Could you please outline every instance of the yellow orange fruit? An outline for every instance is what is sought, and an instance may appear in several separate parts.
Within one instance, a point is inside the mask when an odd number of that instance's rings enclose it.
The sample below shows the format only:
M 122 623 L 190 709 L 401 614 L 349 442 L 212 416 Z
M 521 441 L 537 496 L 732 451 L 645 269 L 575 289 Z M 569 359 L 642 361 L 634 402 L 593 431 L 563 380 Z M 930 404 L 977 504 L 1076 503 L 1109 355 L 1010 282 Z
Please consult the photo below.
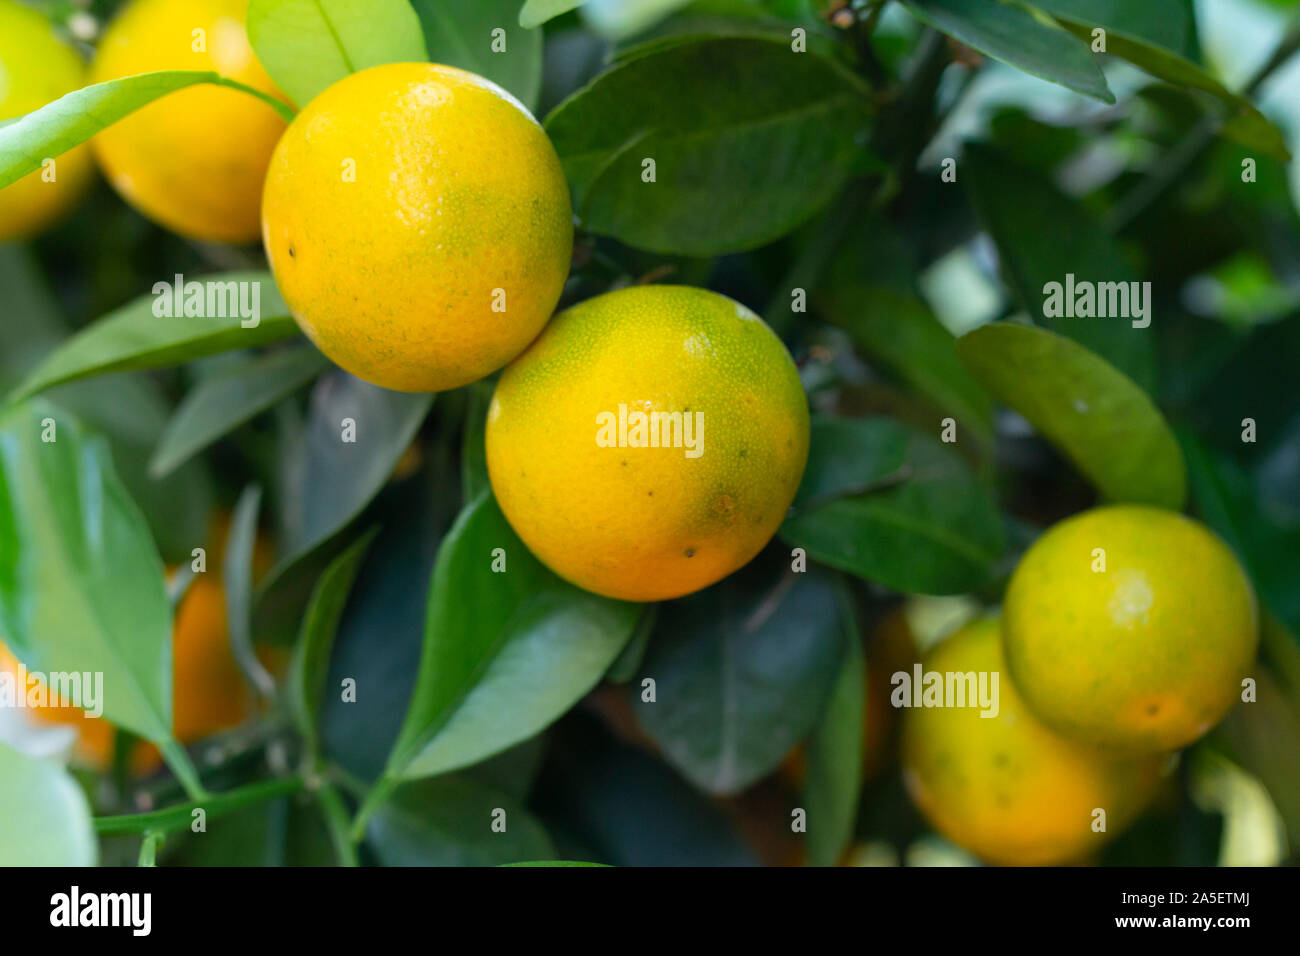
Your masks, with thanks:
M 530 550 L 561 577 L 596 593 L 627 600 L 650 601 L 677 597 L 704 588 L 749 562 L 776 532 L 792 500 L 807 462 L 810 417 L 797 370 L 780 340 L 754 313 L 722 295 L 697 288 L 645 286 L 602 295 L 567 310 L 502 374 L 488 410 L 486 452 L 492 488 L 507 519 Z
M 51 22 L 43 15 L 12 0 L 0 0 L 0 124 L 38 109 L 83 85 L 84 67 L 76 51 L 57 36 Z M 31 236 L 56 221 L 83 195 L 94 170 L 88 147 L 80 146 L 48 161 L 44 166 L 0 190 L 0 241 Z
M 1003 611 L 1007 661 L 1017 686 L 1034 713 L 1055 730 L 1085 742 L 1132 751 L 1166 751 L 1184 746 L 1207 732 L 1234 705 L 1253 661 L 1259 636 L 1254 591 L 1231 551 L 1205 527 L 1179 514 L 1142 505 L 1097 508 L 1063 521 L 1044 534 L 1022 558 L 1009 584 Z
M 237 243 L 253 242 L 259 237 L 262 188 L 271 154 L 286 125 L 274 107 L 243 91 L 204 83 L 168 94 L 103 130 L 91 141 L 97 158 L 111 185 L 146 217 L 183 236 L 201 240 Z M 248 41 L 245 25 L 247 0 L 132 0 L 111 24 L 100 41 L 90 76 L 94 83 L 152 71 L 175 70 L 212 71 L 283 100 L 258 61 Z
M 459 387 L 498 370 L 527 346 L 551 316 L 566 281 L 572 254 L 572 210 L 560 163 L 546 134 L 522 105 L 492 82 L 459 69 L 424 63 L 381 65 L 350 75 L 317 96 L 296 118 L 276 149 L 267 178 L 263 209 L 264 244 L 280 291 L 305 334 L 336 364 L 368 382 L 397 391 L 430 392 Z
M 1034 866 L 1076 862 L 1096 850 L 1137 816 L 1157 790 L 1165 758 L 1117 756 L 1062 737 L 1036 720 L 1006 673 L 997 619 L 986 617 L 964 627 L 931 650 L 922 660 L 923 673 L 988 675 L 988 689 L 997 674 L 996 716 L 984 717 L 978 706 L 911 707 L 904 712 L 901 748 L 905 783 L 914 801 L 935 828 L 947 838 L 993 864 Z M 1094 829 L 1104 820 L 1105 832 Z

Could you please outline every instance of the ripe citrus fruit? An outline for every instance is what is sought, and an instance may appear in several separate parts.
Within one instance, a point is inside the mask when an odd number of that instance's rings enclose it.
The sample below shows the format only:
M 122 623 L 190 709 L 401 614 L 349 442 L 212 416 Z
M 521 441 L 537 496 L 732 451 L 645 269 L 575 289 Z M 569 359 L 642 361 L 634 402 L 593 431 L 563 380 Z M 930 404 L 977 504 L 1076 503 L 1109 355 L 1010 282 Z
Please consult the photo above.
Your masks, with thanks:
M 280 290 L 303 331 L 336 365 L 374 384 L 403 392 L 441 391 L 470 383 L 500 368 L 526 347 L 550 317 L 566 280 L 572 256 L 572 215 L 566 182 L 551 142 L 527 110 L 497 85 L 466 71 L 425 63 L 379 65 L 346 77 L 316 97 L 296 118 L 276 149 L 267 178 L 263 209 L 264 243 Z
M 724 296 L 696 288 L 647 286 L 602 295 L 564 311 L 502 375 L 487 413 L 486 450 L 491 483 L 506 518 L 532 552 L 557 574 L 592 592 L 628 600 L 649 601 L 678 597 L 710 585 L 750 561 L 774 534 L 790 505 L 806 464 L 810 418 L 797 370 L 779 339 L 755 314 Z
M 1092 510 L 1063 521 L 1044 534 L 1023 557 L 1009 584 L 1004 607 L 1004 631 L 1008 665 L 1018 688 L 1039 718 L 1060 732 L 1086 742 L 1137 751 L 1172 750 L 1198 739 L 1233 706 L 1255 654 L 1258 636 L 1256 603 L 1251 585 L 1228 547 L 1201 525 L 1176 513 L 1145 506 L 1114 506 Z
M 33 111 L 83 86 L 84 67 L 75 51 L 56 36 L 51 22 L 42 15 L 11 0 L 0 0 L 0 123 Z M 89 149 L 81 145 L 53 159 L 53 163 L 31 173 L 0 191 L 0 241 L 29 236 L 48 226 L 76 202 L 91 179 L 92 165 Z
M 262 188 L 271 153 L 286 124 L 272 106 L 242 91 L 205 84 L 170 93 L 97 134 L 92 142 L 98 161 L 114 188 L 146 217 L 181 235 L 200 240 L 238 243 L 255 241 L 260 233 L 259 214 Z M 90 77 L 95 82 L 160 70 L 208 70 L 283 99 L 255 57 L 245 31 L 246 0 L 133 0 L 116 18 L 101 39 Z
M 173 633 L 173 735 L 185 745 L 237 726 L 254 714 L 254 700 L 229 647 L 224 590 L 217 578 L 203 574 L 193 581 L 177 609 Z M 27 711 L 41 723 L 73 726 L 79 731 L 75 755 L 80 762 L 101 770 L 111 765 L 115 727 L 106 719 L 87 718 L 81 708 L 53 705 Z M 139 743 L 131 759 L 136 774 L 149 773 L 160 765 L 160 756 L 153 744 Z M 16 674 L 18 663 L 0 644 L 0 671 Z
M 938 832 L 986 860 L 1003 865 L 1049 865 L 1077 861 L 1136 818 L 1156 790 L 1165 757 L 1117 757 L 1057 735 L 1035 719 L 1006 675 L 997 618 L 984 618 L 967 625 L 932 649 L 922 660 L 923 673 L 998 674 L 996 717 L 983 717 L 980 706 L 912 707 L 903 714 L 902 755 L 905 784 L 916 803 Z M 1095 810 L 1105 810 L 1105 832 L 1094 832 Z

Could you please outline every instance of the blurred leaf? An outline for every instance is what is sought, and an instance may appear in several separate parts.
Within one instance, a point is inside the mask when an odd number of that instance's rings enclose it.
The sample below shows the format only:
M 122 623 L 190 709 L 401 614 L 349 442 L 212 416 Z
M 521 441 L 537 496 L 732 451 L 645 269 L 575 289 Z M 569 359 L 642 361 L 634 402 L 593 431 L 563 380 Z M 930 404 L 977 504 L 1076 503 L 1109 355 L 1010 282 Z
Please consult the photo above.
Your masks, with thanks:
M 525 0 L 517 21 L 525 28 L 533 28 L 580 6 L 588 0 Z
M 1090 27 L 1086 40 L 1091 40 L 1090 28 L 1099 26 L 1105 28 L 1108 34 L 1116 33 L 1162 47 L 1192 61 L 1197 55 L 1195 12 L 1191 0 L 1033 0 L 1033 5 L 1061 21 Z
M 566 720 L 536 789 L 535 803 L 559 843 L 562 834 L 578 842 L 583 852 L 565 855 L 621 866 L 754 866 L 759 861 L 720 808 L 693 789 L 674 772 L 641 749 L 619 744 L 589 718 L 576 716 Z
M 291 395 L 329 367 L 328 362 L 314 347 L 287 349 L 241 360 L 206 377 L 188 393 L 169 421 L 154 450 L 149 469 L 152 477 L 164 477 L 202 450 L 267 409 Z
M 487 493 L 464 511 L 442 543 L 433 575 L 420 671 L 404 727 L 389 759 L 387 778 L 431 776 L 474 763 L 537 733 L 560 716 L 597 683 L 630 638 L 640 606 L 592 595 L 560 580 L 533 558 L 511 529 L 491 495 Z M 493 571 L 497 559 L 506 562 L 504 572 Z
M 199 84 L 210 83 L 232 87 L 262 98 L 261 94 L 211 71 L 159 71 L 130 76 L 84 87 L 11 122 L 0 122 L 0 188 L 4 188 L 31 172 L 40 169 L 45 159 L 58 156 L 89 139 L 96 133 L 143 106 L 174 91 Z
M 1048 318 L 1044 314 L 1047 283 L 1064 284 L 1071 273 L 1080 282 L 1129 284 L 1138 278 L 1117 244 L 1080 204 L 1065 196 L 1041 174 L 1035 173 L 989 150 L 972 144 L 967 146 L 962 165 L 971 202 L 998 249 L 1003 274 L 1015 298 L 1036 324 L 1071 338 L 1111 363 L 1150 394 L 1155 389 L 1154 335 L 1146 328 L 1133 328 L 1130 317 Z M 1052 223 L 1052 241 L 1042 241 L 1044 223 Z M 1148 296 L 1147 310 L 1155 308 Z
M 592 29 L 599 34 L 616 39 L 634 36 L 641 33 L 678 10 L 691 4 L 693 0 L 588 0 L 583 8 L 583 18 Z
M 0 567 L 0 631 L 12 653 L 31 670 L 46 673 L 102 673 L 101 701 L 105 718 L 157 743 L 171 740 L 171 682 L 172 616 L 161 563 L 145 522 L 116 477 L 103 442 L 86 438 L 73 418 L 43 403 L 17 405 L 0 417 Z M 54 427 L 54 441 L 41 440 Z
M 1266 511 L 1267 500 L 1246 470 L 1225 452 L 1213 449 L 1188 431 L 1180 431 L 1179 436 L 1186 459 L 1193 499 L 1198 515 L 1231 546 L 1258 589 L 1263 602 L 1293 630 L 1300 631 L 1300 590 L 1294 585 L 1300 572 L 1300 522 Z
M 825 710 L 807 742 L 807 776 L 805 798 L 808 820 L 808 864 L 815 866 L 833 866 L 852 840 L 864 774 L 864 713 L 866 689 L 866 666 L 856 620 L 850 601 L 842 596 L 842 617 L 847 634 L 839 673 Z
M 894 448 L 898 442 L 906 443 L 906 459 L 896 484 L 862 493 L 833 481 L 829 486 L 846 495 L 827 502 L 814 498 L 784 522 L 780 535 L 791 545 L 804 548 L 810 558 L 897 590 L 927 594 L 954 594 L 970 592 L 985 582 L 1003 551 L 1003 529 L 997 509 L 988 492 L 957 453 L 938 442 L 887 419 L 875 419 L 856 427 L 820 427 L 813 432 L 814 449 L 809 456 L 821 473 L 847 474 L 857 461 L 869 460 L 878 447 Z M 811 488 L 823 479 L 813 478 Z
M 400 393 L 379 388 L 338 370 L 321 378 L 312 392 L 310 417 L 302 445 L 290 452 L 294 474 L 290 483 L 294 493 L 283 505 L 285 553 L 262 589 L 267 590 L 299 560 L 339 532 L 361 512 L 390 478 L 398 462 L 413 440 L 434 401 L 433 395 Z
M 696 38 L 622 60 L 551 112 L 546 123 L 572 190 L 575 211 L 587 228 L 639 248 L 667 254 L 710 255 L 757 247 L 787 234 L 829 202 L 847 176 L 851 159 L 861 150 L 854 138 L 864 119 L 863 92 L 852 77 L 833 62 L 811 53 L 793 54 L 788 42 L 756 37 Z M 644 159 L 655 160 L 656 182 L 642 181 Z
M 520 26 L 521 0 L 411 0 L 421 22 L 430 61 L 470 71 L 495 82 L 519 99 L 528 110 L 535 111 L 541 93 L 543 32 Z M 504 30 L 505 52 L 494 51 L 496 29 Z
M 486 419 L 494 387 L 491 383 L 481 381 L 468 386 L 469 407 L 464 419 L 464 431 L 461 450 L 462 499 L 466 505 L 476 500 L 483 491 L 490 487 L 486 457 Z
M 418 16 L 406 0 L 251 0 L 247 12 L 247 33 L 258 59 L 277 86 L 301 107 L 325 89 L 349 74 L 377 65 L 401 62 L 423 62 L 428 59 Z
M 626 683 L 634 678 L 643 665 L 644 660 L 658 617 L 658 604 L 648 604 L 643 606 L 631 638 L 610 667 L 605 676 L 606 680 L 616 684 Z
M 1116 101 L 1087 47 L 1066 31 L 1040 20 L 1026 9 L 1011 3 L 986 0 L 903 0 L 903 5 L 923 22 L 989 56 L 1030 74 L 1107 103 Z
M 1286 701 L 1270 674 L 1259 671 L 1253 675 L 1257 683 L 1257 701 L 1238 703 L 1215 732 L 1215 737 L 1224 743 L 1236 763 L 1261 781 L 1281 813 L 1293 847 L 1300 842 L 1300 749 L 1295 745 L 1300 738 L 1300 716 Z
M 655 681 L 656 700 L 647 703 L 639 681 L 627 689 L 639 723 L 671 764 L 698 787 L 714 794 L 736 794 L 774 769 L 797 742 L 809 732 L 826 706 L 843 653 L 844 638 L 835 579 L 816 567 L 802 574 L 791 573 L 782 559 L 733 576 L 701 592 L 660 606 L 658 623 L 640 672 Z
M 393 798 L 376 813 L 369 826 L 366 841 L 385 866 L 486 866 L 554 856 L 556 851 L 543 827 L 515 800 L 459 775 L 407 784 L 397 790 Z M 502 820 L 505 830 L 494 832 L 494 820 Z
M 1044 437 L 1066 455 L 1108 501 L 1142 503 L 1181 511 L 1186 497 L 1186 474 L 1179 446 L 1158 408 L 1138 387 L 1100 357 L 1072 341 L 1042 329 L 1010 323 L 994 323 L 971 332 L 958 341 L 958 352 L 964 362 L 998 399 L 1025 417 Z
M 274 696 L 276 690 L 275 679 L 262 664 L 255 652 L 252 635 L 253 566 L 262 496 L 261 487 L 254 484 L 246 487 L 240 495 L 231 518 L 225 546 L 222 570 L 230 645 L 233 656 L 250 684 L 267 700 Z
M 1109 24 L 1122 22 L 1117 14 L 1112 20 L 1111 1 L 1099 10 L 1094 0 L 1046 0 L 1038 5 L 1055 14 L 1065 27 L 1087 43 L 1092 43 L 1092 30 L 1098 26 L 1107 27 L 1106 52 L 1129 62 L 1155 77 L 1182 88 L 1202 91 L 1214 97 L 1228 110 L 1231 121 L 1224 126 L 1223 133 L 1236 140 L 1259 149 L 1285 162 L 1290 160 L 1285 135 L 1247 99 L 1229 90 L 1206 70 L 1194 62 L 1183 52 L 1133 33 L 1131 29 Z M 1141 9 L 1145 15 L 1141 27 L 1152 36 L 1160 32 L 1155 24 L 1162 21 L 1172 26 L 1186 17 L 1163 17 L 1158 7 L 1170 5 L 1171 0 L 1156 4 L 1149 0 L 1127 0 L 1126 6 Z
M 281 299 L 269 272 L 233 272 L 206 276 L 198 282 L 219 283 L 228 290 L 231 283 L 257 287 L 263 316 L 256 327 L 244 328 L 238 315 L 231 317 L 158 317 L 153 310 L 159 299 L 153 294 L 142 296 L 91 325 L 60 346 L 37 367 L 17 389 L 12 399 L 24 398 L 60 383 L 111 372 L 177 365 L 206 355 L 267 344 L 297 335 L 298 328 Z M 239 311 L 228 307 L 219 311 Z
M 98 845 L 93 828 L 90 807 L 78 783 L 55 761 L 26 756 L 0 742 L 0 866 L 44 867 L 67 866 L 86 867 L 98 865 Z
M 829 319 L 848 333 L 856 345 L 869 359 L 878 361 L 890 372 L 948 412 L 986 444 L 991 437 L 991 399 L 957 359 L 954 336 L 940 323 L 916 291 L 910 253 L 892 227 L 883 221 L 874 221 L 859 227 L 856 235 L 837 255 L 817 302 Z
M 377 533 L 377 528 L 360 538 L 330 564 L 318 582 L 303 620 L 301 635 L 293 653 L 289 678 L 289 698 L 291 713 L 310 753 L 315 754 L 319 749 L 318 719 L 325 688 L 335 636 L 352 587 L 365 556 Z

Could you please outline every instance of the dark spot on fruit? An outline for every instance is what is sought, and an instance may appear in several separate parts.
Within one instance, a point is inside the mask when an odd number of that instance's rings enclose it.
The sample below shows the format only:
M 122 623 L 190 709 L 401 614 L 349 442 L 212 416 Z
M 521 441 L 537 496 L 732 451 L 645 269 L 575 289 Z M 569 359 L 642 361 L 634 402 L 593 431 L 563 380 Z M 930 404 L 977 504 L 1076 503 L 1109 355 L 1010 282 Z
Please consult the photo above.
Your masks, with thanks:
M 652 490 L 647 492 L 648 496 L 653 496 L 653 492 Z
M 999 753 L 994 755 L 993 761 L 995 766 L 1001 768 L 1006 768 L 1009 764 L 1009 757 L 1004 753 Z
M 693 557 L 696 553 L 694 548 L 687 548 L 684 553 L 687 558 Z
M 743 458 L 747 458 L 748 453 L 747 449 L 742 448 L 739 453 L 739 457 Z
M 288 253 L 291 258 L 295 257 L 295 249 L 293 245 L 290 245 L 288 249 Z
M 734 499 L 730 495 L 722 494 L 713 503 L 713 510 L 720 515 L 726 516 L 732 514 L 735 510 L 736 504 Z
M 627 462 L 626 460 L 622 460 L 621 462 L 621 466 L 627 466 Z
M 1158 713 L 1159 709 L 1159 704 L 1153 703 L 1148 706 L 1147 711 L 1148 715 L 1153 716 Z

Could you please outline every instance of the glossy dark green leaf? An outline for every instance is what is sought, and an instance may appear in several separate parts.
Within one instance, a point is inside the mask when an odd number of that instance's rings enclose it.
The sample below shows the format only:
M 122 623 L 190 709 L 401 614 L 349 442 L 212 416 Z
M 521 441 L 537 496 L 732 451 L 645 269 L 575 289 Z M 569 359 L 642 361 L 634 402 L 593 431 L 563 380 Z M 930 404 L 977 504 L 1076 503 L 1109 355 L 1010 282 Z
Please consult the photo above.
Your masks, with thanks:
M 93 828 L 89 803 L 77 782 L 56 761 L 28 756 L 0 742 L 0 867 L 96 866 L 98 859 L 98 845 Z
M 363 510 L 390 478 L 398 462 L 409 447 L 433 403 L 433 395 L 398 393 L 368 384 L 339 370 L 321 378 L 312 392 L 310 417 L 300 446 L 289 451 L 289 487 L 293 496 L 282 507 L 286 555 L 272 572 L 265 587 L 269 587 L 297 561 L 343 529 Z
M 793 53 L 789 42 L 757 37 L 729 37 L 677 42 L 641 55 L 630 54 L 552 111 L 545 124 L 564 165 L 575 209 L 586 228 L 643 249 L 669 254 L 710 255 L 757 247 L 785 235 L 816 213 L 839 189 L 860 149 L 854 137 L 864 123 L 864 93 L 853 78 L 831 61 L 811 53 Z M 643 180 L 649 158 L 654 160 L 655 182 Z
M 715 794 L 736 794 L 774 769 L 819 718 L 834 684 L 845 642 L 834 577 L 819 569 L 793 574 L 784 560 L 766 561 L 701 592 L 660 606 L 658 622 L 639 675 L 655 680 L 655 701 L 646 701 L 640 679 L 627 688 L 639 724 L 657 744 L 668 761 L 699 788 Z
M 1115 103 L 1115 98 L 1086 46 L 1066 31 L 1037 18 L 1024 7 L 1000 0 L 903 0 L 903 5 L 925 23 L 987 55 L 1028 73 L 1107 103 Z
M 230 86 L 261 97 L 258 93 L 209 71 L 161 71 L 126 77 L 84 87 L 12 122 L 0 123 L 0 189 L 38 169 L 46 158 L 55 157 L 88 140 L 96 133 L 156 99 L 184 88 L 206 83 Z
M 144 519 L 115 475 L 105 443 L 86 436 L 72 416 L 44 403 L 24 403 L 0 415 L 0 569 L 0 629 L 10 650 L 31 670 L 43 673 L 101 673 L 103 717 L 157 743 L 171 740 L 171 614 L 161 562 Z
M 793 506 L 797 512 L 832 499 L 865 492 L 882 483 L 904 479 L 909 475 L 906 466 L 911 437 L 907 429 L 887 418 L 856 419 L 817 417 L 812 422 L 809 458 Z
M 301 107 L 325 89 L 352 72 L 387 63 L 426 61 L 427 56 L 418 18 L 407 0 L 251 0 L 247 12 L 247 34 L 258 59 L 279 88 Z
M 1123 317 L 1046 318 L 1047 284 L 1060 283 L 1063 294 L 1068 275 L 1077 283 L 1131 283 L 1140 279 L 1114 240 L 1079 203 L 1065 196 L 1047 178 L 985 148 L 969 145 L 961 164 L 962 176 L 974 208 L 997 247 L 1003 275 L 1015 299 L 1036 324 L 1071 338 L 1101 356 L 1148 392 L 1155 391 L 1155 337 L 1149 327 L 1134 327 L 1133 321 L 1160 321 L 1148 296 L 1146 320 Z M 1042 241 L 1043 223 L 1053 223 L 1052 242 Z
M 812 499 L 806 509 L 796 511 L 782 526 L 781 535 L 789 544 L 804 548 L 810 558 L 889 587 L 911 593 L 936 594 L 966 593 L 984 584 L 1003 551 L 1003 528 L 989 490 L 978 481 L 962 458 L 942 443 L 883 418 L 848 434 L 841 429 L 813 434 L 822 446 L 812 454 L 822 462 L 845 462 L 819 466 L 835 473 L 847 473 L 893 430 L 892 442 L 905 441 L 907 450 L 899 482 L 882 483 L 882 487 L 861 494 L 841 485 L 844 496 L 829 501 Z
M 610 667 L 604 678 L 612 683 L 626 683 L 634 678 L 641 669 L 658 618 L 658 605 L 650 604 L 644 606 L 631 638 Z
M 299 335 L 298 328 L 282 301 L 269 272 L 234 272 L 200 277 L 197 281 L 221 285 L 222 298 L 212 297 L 217 312 L 234 312 L 232 316 L 190 317 L 159 317 L 154 308 L 161 300 L 155 295 L 142 296 L 84 329 L 55 350 L 20 385 L 13 398 L 26 397 L 60 383 L 116 371 L 164 367 L 231 350 L 262 345 Z M 238 307 L 240 291 L 232 301 L 228 295 L 231 289 L 247 289 L 248 304 L 256 289 L 261 317 L 255 327 L 243 328 Z
M 382 864 L 390 866 L 476 866 L 493 865 L 555 856 L 555 849 L 543 827 L 521 804 L 460 774 L 403 785 L 372 819 L 367 832 L 367 842 Z
M 583 5 L 588 0 L 525 0 L 519 14 L 519 24 L 525 28 L 534 28 L 552 19 Z
M 253 356 L 222 369 L 203 379 L 188 393 L 169 421 L 154 450 L 149 469 L 153 477 L 165 477 L 202 450 L 304 386 L 328 367 L 328 361 L 311 346 L 281 350 L 264 356 Z
M 537 733 L 565 712 L 598 682 L 632 635 L 640 606 L 596 596 L 563 582 L 535 560 L 509 526 L 490 493 L 466 508 L 443 542 L 433 575 L 420 671 L 403 730 L 393 750 L 386 775 L 391 778 L 429 776 L 475 763 Z
M 959 424 L 987 443 L 991 435 L 991 399 L 957 359 L 954 336 L 941 324 L 917 292 L 910 254 L 893 228 L 882 220 L 875 220 L 858 229 L 855 235 L 836 256 L 817 300 L 820 310 L 834 323 L 845 330 L 864 355 L 956 417 Z
M 359 539 L 331 562 L 317 584 L 303 620 L 302 630 L 292 658 L 288 686 L 291 713 L 311 753 L 319 750 L 318 718 L 326 683 L 335 636 L 353 584 L 376 532 L 372 531 Z
M 522 0 L 411 0 L 422 25 L 429 59 L 434 62 L 469 70 L 498 84 L 515 96 L 530 111 L 536 110 L 542 79 L 542 32 L 521 26 Z M 504 35 L 494 34 L 498 30 L 504 31 Z
M 807 776 L 805 794 L 808 825 L 807 833 L 808 863 L 814 866 L 830 866 L 835 864 L 852 839 L 863 782 L 863 743 L 866 684 L 866 666 L 856 620 L 850 601 L 844 596 L 841 601 L 846 640 L 839 673 L 825 710 L 807 741 Z
M 997 323 L 975 330 L 958 341 L 958 352 L 964 362 L 999 400 L 1025 417 L 1044 437 L 1066 455 L 1108 501 L 1138 502 L 1181 511 L 1186 495 L 1186 473 L 1178 443 L 1158 408 L 1141 389 L 1098 355 L 1071 340 L 1034 327 L 1010 323 Z
M 1033 5 L 1050 14 L 1059 21 L 1105 28 L 1108 33 L 1117 33 L 1164 48 L 1189 60 L 1194 60 L 1197 55 L 1196 21 L 1192 0 L 1034 0 Z

